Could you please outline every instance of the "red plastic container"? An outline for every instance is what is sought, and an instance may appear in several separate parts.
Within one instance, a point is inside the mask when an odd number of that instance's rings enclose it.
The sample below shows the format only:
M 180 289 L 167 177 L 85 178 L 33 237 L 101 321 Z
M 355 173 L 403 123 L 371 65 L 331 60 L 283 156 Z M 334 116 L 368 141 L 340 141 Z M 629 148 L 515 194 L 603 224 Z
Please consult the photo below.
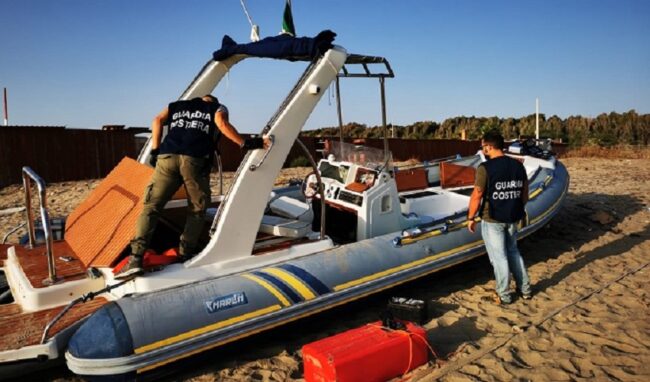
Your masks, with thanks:
M 409 322 L 403 322 L 406 326 L 406 331 L 394 331 L 382 329 L 381 322 L 376 322 L 351 330 L 303 346 L 304 377 L 307 382 L 346 381 L 354 382 L 367 381 L 385 381 L 402 375 L 428 361 L 428 345 L 426 341 L 426 333 L 423 328 Z
M 179 261 L 179 256 L 177 248 L 171 248 L 160 254 L 150 249 L 146 251 L 143 256 L 143 267 L 145 270 L 154 267 L 159 266 L 166 265 Z M 113 269 L 113 273 L 116 274 L 124 267 L 129 260 L 129 257 L 127 256 L 118 263 Z

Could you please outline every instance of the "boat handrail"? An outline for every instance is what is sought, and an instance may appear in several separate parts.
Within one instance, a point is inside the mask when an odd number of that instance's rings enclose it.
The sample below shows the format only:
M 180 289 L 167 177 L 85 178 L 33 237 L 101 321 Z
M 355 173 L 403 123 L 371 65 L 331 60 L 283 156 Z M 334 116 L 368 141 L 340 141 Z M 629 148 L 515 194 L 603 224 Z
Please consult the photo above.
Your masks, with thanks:
M 42 281 L 44 285 L 51 285 L 57 282 L 56 272 L 53 255 L 53 238 L 49 214 L 47 210 L 46 199 L 46 188 L 44 180 L 32 169 L 25 165 L 22 169 L 23 183 L 25 194 L 25 204 L 27 220 L 29 243 L 30 248 L 34 248 L 36 243 L 34 221 L 31 205 L 31 179 L 36 183 L 39 193 L 39 204 L 40 212 L 45 238 L 46 250 L 48 266 L 48 278 Z
M 258 168 L 262 166 L 268 155 L 272 149 L 275 143 L 275 139 L 273 134 L 272 136 L 272 134 L 268 136 L 268 140 L 270 141 L 270 145 L 269 146 L 260 160 L 257 164 L 253 164 L 249 166 L 250 171 L 254 171 Z

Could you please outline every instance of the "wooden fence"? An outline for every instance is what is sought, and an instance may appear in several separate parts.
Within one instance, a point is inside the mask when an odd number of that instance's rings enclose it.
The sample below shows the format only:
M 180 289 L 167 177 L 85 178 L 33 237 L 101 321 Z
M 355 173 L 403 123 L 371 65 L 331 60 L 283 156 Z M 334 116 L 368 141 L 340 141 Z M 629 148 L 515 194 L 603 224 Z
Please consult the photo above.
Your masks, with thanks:
M 55 182 L 99 178 L 106 176 L 111 169 L 125 156 L 133 157 L 137 156 L 137 143 L 132 132 L 127 130 L 119 131 L 108 131 L 84 129 L 68 129 L 56 127 L 20 127 L 0 126 L 0 187 L 21 182 L 21 172 L 23 166 L 29 166 L 47 182 Z
M 108 130 L 68 129 L 61 127 L 22 127 L 0 126 L 0 187 L 21 182 L 21 170 L 23 166 L 29 166 L 47 182 L 54 182 L 102 178 L 125 156 L 136 158 L 143 144 L 142 139 L 134 136 L 139 130 Z M 388 142 L 395 161 L 402 161 L 410 159 L 429 160 L 458 154 L 467 155 L 475 153 L 480 145 L 479 141 L 447 140 L 422 140 L 389 139 Z M 224 171 L 236 171 L 244 154 L 236 145 L 224 138 L 219 144 Z M 316 160 L 321 159 L 320 149 L 324 138 L 300 137 L 302 141 Z M 289 166 L 295 159 L 306 155 L 295 143 L 284 165 Z M 365 139 L 365 145 L 382 149 L 384 144 L 382 139 Z M 353 139 L 345 139 L 347 143 Z M 334 141 L 339 138 L 329 138 Z

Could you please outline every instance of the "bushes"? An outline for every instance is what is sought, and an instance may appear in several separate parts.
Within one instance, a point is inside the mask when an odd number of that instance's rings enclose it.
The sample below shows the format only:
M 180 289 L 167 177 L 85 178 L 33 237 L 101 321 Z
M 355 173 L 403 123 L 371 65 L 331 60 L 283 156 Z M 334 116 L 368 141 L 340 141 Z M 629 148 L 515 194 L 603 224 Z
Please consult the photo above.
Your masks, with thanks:
M 638 146 L 620 145 L 616 146 L 604 147 L 592 144 L 569 150 L 561 156 L 566 158 L 573 157 L 582 157 L 618 159 L 650 159 L 650 147 Z
M 540 136 L 545 138 L 560 139 L 574 148 L 589 144 L 608 147 L 619 145 L 650 145 L 650 114 L 638 115 L 634 109 L 624 113 L 602 113 L 595 118 L 579 116 L 570 116 L 564 119 L 554 115 L 547 119 L 544 114 L 540 114 Z M 469 117 L 460 116 L 447 119 L 440 124 L 430 121 L 418 122 L 405 126 L 389 126 L 395 129 L 395 137 L 406 139 L 448 139 L 461 137 L 461 132 L 465 129 L 468 139 L 473 140 L 480 139 L 484 130 L 495 128 L 501 131 L 506 139 L 512 139 L 522 136 L 535 136 L 535 115 L 531 114 L 520 118 L 478 117 L 473 116 Z M 357 123 L 349 123 L 344 126 L 344 136 L 358 138 L 383 137 L 384 134 L 380 126 L 370 127 Z M 309 136 L 338 136 L 338 128 L 326 128 L 302 133 Z

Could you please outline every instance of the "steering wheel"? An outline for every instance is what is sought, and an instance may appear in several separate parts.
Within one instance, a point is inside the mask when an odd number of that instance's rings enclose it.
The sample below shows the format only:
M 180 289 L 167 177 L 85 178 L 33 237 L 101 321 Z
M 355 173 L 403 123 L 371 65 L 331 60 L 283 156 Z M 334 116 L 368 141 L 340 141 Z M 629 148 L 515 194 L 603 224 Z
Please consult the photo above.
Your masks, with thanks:
M 318 192 L 318 184 L 316 180 L 315 172 L 313 171 L 306 175 L 302 182 L 301 191 L 304 197 L 308 200 L 312 199 Z

